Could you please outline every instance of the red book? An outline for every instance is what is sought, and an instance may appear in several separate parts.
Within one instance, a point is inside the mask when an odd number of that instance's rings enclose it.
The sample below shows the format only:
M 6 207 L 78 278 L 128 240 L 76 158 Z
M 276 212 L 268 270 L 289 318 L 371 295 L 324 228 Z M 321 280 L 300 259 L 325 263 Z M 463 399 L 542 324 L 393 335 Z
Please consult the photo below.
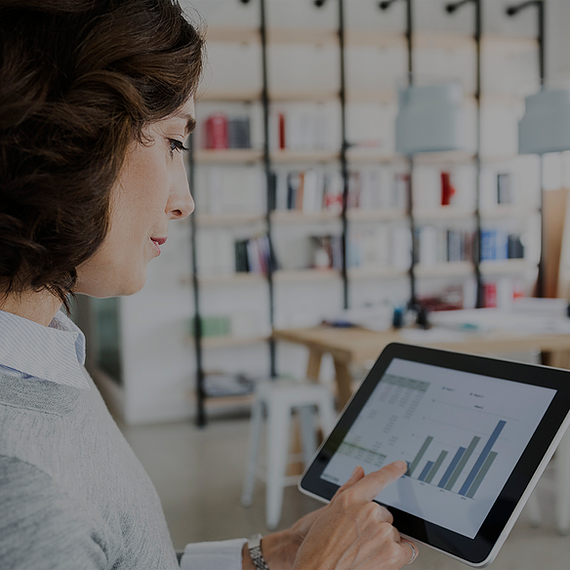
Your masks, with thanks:
M 451 199 L 455 192 L 455 188 L 451 185 L 450 180 L 450 172 L 441 172 L 441 205 L 443 206 L 450 205 Z
M 228 120 L 226 115 L 222 113 L 217 113 L 208 117 L 205 124 L 205 149 L 228 149 Z
M 487 308 L 493 308 L 497 307 L 497 287 L 496 283 L 488 283 L 483 286 L 484 296 L 484 306 Z

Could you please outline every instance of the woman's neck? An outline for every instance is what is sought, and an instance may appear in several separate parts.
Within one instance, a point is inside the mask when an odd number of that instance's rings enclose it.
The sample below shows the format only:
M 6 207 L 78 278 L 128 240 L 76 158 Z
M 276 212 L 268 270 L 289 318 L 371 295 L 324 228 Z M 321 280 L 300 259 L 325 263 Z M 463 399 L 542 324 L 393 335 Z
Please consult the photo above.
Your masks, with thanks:
M 8 295 L 5 299 L 0 300 L 0 310 L 14 314 L 45 326 L 49 325 L 61 307 L 62 303 L 60 299 L 47 291 L 42 291 L 38 292 L 32 292 L 16 293 Z

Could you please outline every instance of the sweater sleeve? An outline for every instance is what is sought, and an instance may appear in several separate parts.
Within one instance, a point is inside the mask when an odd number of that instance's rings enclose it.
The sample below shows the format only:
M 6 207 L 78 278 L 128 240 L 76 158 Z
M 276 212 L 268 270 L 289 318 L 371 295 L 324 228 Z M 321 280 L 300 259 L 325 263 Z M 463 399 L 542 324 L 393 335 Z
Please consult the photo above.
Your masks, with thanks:
M 225 541 L 196 543 L 187 545 L 180 563 L 181 570 L 242 570 L 242 549 L 247 539 L 236 539 Z
M 50 476 L 32 465 L 12 457 L 0 456 L 0 567 L 4 570 L 26 570 L 38 568 L 45 570 L 100 570 L 108 568 L 108 562 L 104 547 L 104 542 L 93 521 L 78 504 L 56 486 Z

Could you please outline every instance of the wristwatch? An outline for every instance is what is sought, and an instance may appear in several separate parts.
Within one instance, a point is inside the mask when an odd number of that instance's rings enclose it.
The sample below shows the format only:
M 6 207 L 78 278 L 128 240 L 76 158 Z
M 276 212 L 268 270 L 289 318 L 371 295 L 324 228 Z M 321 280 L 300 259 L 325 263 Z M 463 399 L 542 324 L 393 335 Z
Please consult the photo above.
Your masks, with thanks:
M 262 535 L 258 533 L 249 538 L 248 543 L 248 549 L 252 560 L 254 565 L 257 570 L 270 570 L 263 556 L 261 549 L 261 545 Z

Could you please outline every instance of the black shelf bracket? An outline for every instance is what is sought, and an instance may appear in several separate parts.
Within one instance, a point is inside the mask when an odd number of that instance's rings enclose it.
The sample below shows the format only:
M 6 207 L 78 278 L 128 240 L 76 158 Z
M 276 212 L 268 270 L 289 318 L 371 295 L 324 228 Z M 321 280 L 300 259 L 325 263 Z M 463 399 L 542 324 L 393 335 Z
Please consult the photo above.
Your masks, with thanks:
M 418 256 L 418 245 L 416 235 L 416 226 L 414 208 L 413 178 L 414 174 L 414 155 L 407 155 L 408 170 L 407 193 L 407 215 L 411 236 L 411 246 L 409 275 L 410 283 L 410 298 L 408 302 L 408 307 L 414 307 L 418 306 L 417 293 L 417 280 L 415 272 L 415 268 Z M 413 5 L 412 0 L 404 0 L 406 3 L 406 25 L 405 34 L 407 46 L 407 75 L 408 85 L 412 86 L 414 82 L 413 37 L 414 30 L 413 13 Z M 387 9 L 398 0 L 385 0 L 379 3 L 379 8 L 383 11 Z
M 537 7 L 537 38 L 539 57 L 539 78 L 541 90 L 545 88 L 546 77 L 545 56 L 545 4 L 544 0 L 530 0 L 520 4 L 507 7 L 505 11 L 508 16 L 514 16 L 523 10 L 529 7 Z M 540 168 L 539 172 L 540 182 L 540 199 L 539 210 L 541 225 L 541 241 L 536 288 L 536 297 L 544 297 L 545 293 L 545 242 L 544 195 L 543 181 L 544 167 L 543 155 L 541 155 L 539 160 Z
M 484 290 L 484 285 L 481 270 L 481 253 L 482 235 L 480 201 L 481 201 L 481 74 L 481 50 L 482 28 L 482 0 L 460 0 L 460 1 L 447 4 L 445 10 L 448 14 L 452 14 L 465 5 L 472 3 L 474 6 L 474 33 L 473 37 L 475 41 L 476 51 L 476 87 L 475 91 L 476 107 L 476 151 L 475 156 L 476 178 L 475 207 L 475 218 L 476 226 L 473 253 L 473 260 L 476 283 L 476 307 L 481 308 L 485 307 Z
M 349 227 L 347 214 L 349 194 L 349 175 L 348 158 L 347 154 L 350 144 L 347 139 L 346 98 L 346 72 L 345 59 L 346 33 L 344 0 L 337 0 L 338 4 L 338 24 L 339 58 L 340 79 L 339 94 L 341 114 L 341 137 L 340 160 L 341 174 L 343 182 L 343 195 L 341 215 L 342 231 L 341 241 L 342 255 L 342 266 L 341 271 L 343 286 L 343 306 L 345 309 L 349 308 L 350 298 L 347 256 L 349 236 Z M 314 0 L 315 6 L 319 8 L 325 6 L 326 0 Z

